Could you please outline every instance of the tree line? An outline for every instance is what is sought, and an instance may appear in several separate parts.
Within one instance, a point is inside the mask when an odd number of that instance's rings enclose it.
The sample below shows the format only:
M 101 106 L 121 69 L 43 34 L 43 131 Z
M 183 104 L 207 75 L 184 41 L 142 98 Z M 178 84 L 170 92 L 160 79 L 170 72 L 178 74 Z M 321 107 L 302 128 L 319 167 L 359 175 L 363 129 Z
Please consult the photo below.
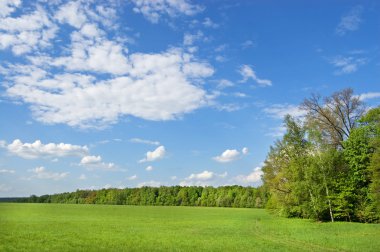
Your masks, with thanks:
M 19 202 L 40 203 L 60 203 L 83 204 L 103 204 L 126 205 L 141 205 L 164 206 L 194 206 L 217 207 L 255 208 L 261 208 L 265 206 L 266 200 L 266 191 L 261 187 L 257 188 L 251 187 L 244 187 L 235 185 L 233 186 L 223 186 L 215 188 L 208 186 L 204 187 L 196 186 L 172 186 L 150 187 L 116 189 L 116 188 L 96 190 L 78 190 L 74 192 L 68 192 L 50 195 L 37 196 L 33 195 L 27 198 L 20 199 Z
M 344 89 L 324 98 L 319 95 L 313 95 L 302 103 L 301 108 L 307 113 L 304 118 L 298 119 L 287 115 L 284 120 L 286 134 L 271 147 L 263 167 L 263 182 L 268 194 L 268 200 L 266 206 L 270 211 L 282 216 L 290 217 L 311 218 L 323 221 L 336 221 L 379 222 L 380 218 L 380 107 L 368 109 L 359 97 L 354 94 L 352 89 Z

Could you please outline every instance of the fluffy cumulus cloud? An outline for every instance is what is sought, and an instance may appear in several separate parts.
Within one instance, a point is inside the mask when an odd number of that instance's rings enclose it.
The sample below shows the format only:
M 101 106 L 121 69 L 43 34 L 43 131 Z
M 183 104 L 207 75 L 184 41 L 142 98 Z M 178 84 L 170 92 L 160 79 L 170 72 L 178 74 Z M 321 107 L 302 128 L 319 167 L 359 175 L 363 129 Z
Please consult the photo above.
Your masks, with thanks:
M 83 13 L 82 9 L 81 4 L 78 0 L 77 2 L 69 2 L 64 5 L 62 5 L 56 13 L 55 15 L 55 19 L 56 19 L 61 23 L 65 23 L 69 24 L 74 27 L 79 28 L 87 21 L 87 16 Z
M 151 162 L 162 159 L 165 156 L 166 152 L 165 147 L 161 145 L 162 146 L 157 147 L 154 151 L 148 151 L 145 158 L 140 160 L 139 162 L 141 163 L 146 162 Z
M 234 178 L 239 183 L 246 185 L 249 185 L 256 184 L 256 185 L 261 182 L 261 177 L 263 174 L 261 167 L 255 167 L 252 172 L 247 175 L 240 175 Z
M 361 16 L 363 11 L 363 7 L 361 6 L 355 6 L 348 13 L 343 16 L 342 17 L 337 27 L 336 28 L 336 34 L 342 36 L 346 34 L 348 32 L 354 31 L 359 29 L 359 26 L 362 21 L 362 20 Z
M 30 105 L 34 116 L 39 121 L 51 124 L 58 123 L 63 123 L 73 126 L 85 127 L 102 126 L 116 122 L 120 116 L 129 115 L 149 120 L 172 120 L 207 104 L 208 100 L 207 93 L 202 89 L 190 83 L 188 78 L 209 76 L 213 71 L 203 64 L 191 62 L 177 51 L 173 51 L 154 55 L 134 55 L 134 67 L 131 71 L 129 76 L 121 76 L 105 80 L 97 80 L 92 76 L 78 73 L 73 75 L 69 73 L 51 76 L 46 76 L 46 72 L 33 66 L 27 74 L 21 73 L 22 69 L 17 70 L 18 74 L 10 77 L 14 84 L 7 89 L 8 96 L 18 99 Z M 36 76 L 39 72 L 42 75 Z
M 122 116 L 132 116 L 148 120 L 171 120 L 179 118 L 185 114 L 209 104 L 212 97 L 200 84 L 214 73 L 214 69 L 206 62 L 196 59 L 194 55 L 179 48 L 173 48 L 155 53 L 128 53 L 128 37 L 116 37 L 113 28 L 116 24 L 112 18 L 117 12 L 110 7 L 99 5 L 95 10 L 88 4 L 80 4 L 76 2 L 69 2 L 48 10 L 38 5 L 28 11 L 23 9 L 18 12 L 10 12 L 18 5 L 10 5 L 10 11 L 4 11 L 6 17 L 0 17 L 0 50 L 11 48 L 14 54 L 23 56 L 22 63 L 7 64 L 3 62 L 2 74 L 6 83 L 6 95 L 16 101 L 29 105 L 35 119 L 46 124 L 65 124 L 75 127 L 90 127 L 101 128 L 117 122 Z M 195 7 L 186 1 L 135 1 L 136 8 L 142 11 L 150 8 L 149 13 L 156 13 L 157 6 L 171 6 L 175 9 L 186 14 L 193 13 Z M 66 49 L 58 52 L 48 49 L 52 42 L 60 41 Z M 70 26 L 68 37 L 63 38 L 59 31 L 64 26 Z
M 17 7 L 21 4 L 21 0 L 3 0 L 1 1 L 0 2 L 0 17 L 5 17 L 7 16 L 14 11 L 15 11 L 16 7 Z
M 41 6 L 37 6 L 34 10 L 13 18 L 11 14 L 16 11 L 16 7 L 21 7 L 21 1 L 2 1 L 0 4 L 0 49 L 6 49 L 10 48 L 14 54 L 19 55 L 27 53 L 40 47 L 45 48 L 51 46 L 51 40 L 54 38 L 57 31 L 57 25 L 50 19 L 48 14 Z
M 76 156 L 85 156 L 88 152 L 88 147 L 84 146 L 75 145 L 62 143 L 57 144 L 55 143 L 50 143 L 44 144 L 39 140 L 34 141 L 36 142 L 30 143 L 23 143 L 21 140 L 17 139 L 12 142 L 13 143 L 3 145 L 3 148 L 6 148 L 9 153 L 16 155 L 23 158 L 30 159 L 34 159 L 44 157 L 53 157 Z
M 175 17 L 181 14 L 190 16 L 200 12 L 204 9 L 202 6 L 194 4 L 187 0 L 157 0 L 153 1 L 149 0 L 132 0 L 135 6 L 133 10 L 137 13 L 140 13 L 152 23 L 157 23 L 162 15 L 167 15 L 170 17 Z
M 67 172 L 59 173 L 47 171 L 45 167 L 41 166 L 40 167 L 36 167 L 35 169 L 30 170 L 33 174 L 29 179 L 37 178 L 38 179 L 45 179 L 56 180 L 60 180 L 65 178 L 70 174 Z
M 104 169 L 111 169 L 115 168 L 115 167 L 114 163 L 108 163 L 102 162 L 102 160 L 101 156 L 85 156 L 81 159 L 80 164 L 80 165 L 85 167 L 88 169 L 93 169 L 97 168 Z
M 227 176 L 227 172 L 220 174 L 206 170 L 205 171 L 198 173 L 193 173 L 191 174 L 178 184 L 182 186 L 193 186 L 193 185 L 197 186 L 201 186 L 210 185 L 217 182 L 216 180 L 225 178 Z
M 202 172 L 197 174 L 192 174 L 187 178 L 189 179 L 206 180 L 212 179 L 214 177 L 214 173 L 212 172 L 210 172 L 206 170 Z
M 258 85 L 263 87 L 270 86 L 272 85 L 272 81 L 267 79 L 261 79 L 257 77 L 256 73 L 250 66 L 246 65 L 242 65 L 238 70 L 242 77 L 242 79 L 240 82 L 244 83 L 248 81 L 250 79 L 254 80 Z
M 87 165 L 88 164 L 95 164 L 100 162 L 101 161 L 101 157 L 99 156 L 86 156 L 81 159 L 81 164 Z
M 214 160 L 221 163 L 226 163 L 234 161 L 240 158 L 242 154 L 243 155 L 247 155 L 249 151 L 247 147 L 244 147 L 241 152 L 235 149 L 228 149 L 224 151 L 221 155 L 213 157 Z

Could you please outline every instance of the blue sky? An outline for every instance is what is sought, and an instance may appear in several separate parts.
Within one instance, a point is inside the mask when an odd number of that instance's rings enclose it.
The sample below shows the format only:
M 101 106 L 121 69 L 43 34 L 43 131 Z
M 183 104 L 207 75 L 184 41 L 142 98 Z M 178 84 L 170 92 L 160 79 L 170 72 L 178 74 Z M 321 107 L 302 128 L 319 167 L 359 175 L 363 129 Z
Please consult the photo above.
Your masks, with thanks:
M 222 185 L 235 184 L 254 186 L 260 185 L 261 167 L 271 144 L 283 134 L 282 119 L 287 113 L 301 118 L 305 113 L 297 106 L 314 92 L 326 95 L 350 86 L 369 106 L 378 106 L 380 102 L 380 6 L 378 1 L 249 1 L 132 0 L 128 1 L 38 1 L 0 0 L 0 197 L 37 195 L 82 189 L 115 188 L 168 185 Z

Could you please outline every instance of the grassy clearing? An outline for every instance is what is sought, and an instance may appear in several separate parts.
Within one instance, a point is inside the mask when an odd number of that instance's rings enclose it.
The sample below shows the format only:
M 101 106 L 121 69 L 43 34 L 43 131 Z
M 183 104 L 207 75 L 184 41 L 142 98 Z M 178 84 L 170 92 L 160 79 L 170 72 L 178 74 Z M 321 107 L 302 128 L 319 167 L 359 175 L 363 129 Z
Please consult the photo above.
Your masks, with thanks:
M 380 225 L 372 224 L 346 223 L 317 223 L 307 220 L 278 218 L 270 215 L 264 210 L 255 209 L 181 207 L 122 206 L 108 205 L 77 205 L 55 204 L 23 204 L 1 203 L 0 208 L 0 251 L 143 251 L 272 251 L 276 250 L 285 251 L 377 251 L 380 247 Z

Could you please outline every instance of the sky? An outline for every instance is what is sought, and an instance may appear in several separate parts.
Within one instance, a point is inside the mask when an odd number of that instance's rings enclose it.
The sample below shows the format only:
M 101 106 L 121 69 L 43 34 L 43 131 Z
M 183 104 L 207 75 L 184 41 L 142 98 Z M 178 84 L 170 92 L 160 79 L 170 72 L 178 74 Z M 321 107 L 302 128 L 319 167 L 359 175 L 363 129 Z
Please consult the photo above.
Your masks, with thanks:
M 128 0 L 110 1 L 43 1 L 0 0 L 0 197 L 40 195 L 87 189 L 116 188 L 169 185 L 183 185 L 215 186 L 230 185 L 257 186 L 261 184 L 262 166 L 271 145 L 284 134 L 283 119 L 287 113 L 299 119 L 306 114 L 298 105 L 314 92 L 325 96 L 349 87 L 370 107 L 380 106 L 380 2 L 375 0 L 361 1 L 261 1 Z

